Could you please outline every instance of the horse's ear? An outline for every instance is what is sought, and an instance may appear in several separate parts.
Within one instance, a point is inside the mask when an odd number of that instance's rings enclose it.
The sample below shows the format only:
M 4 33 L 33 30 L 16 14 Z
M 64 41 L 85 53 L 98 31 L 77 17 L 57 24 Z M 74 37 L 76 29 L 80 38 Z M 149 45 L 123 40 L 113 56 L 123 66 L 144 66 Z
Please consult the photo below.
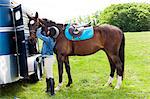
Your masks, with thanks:
M 27 12 L 26 14 L 29 19 L 31 19 L 31 17 Z
M 36 18 L 38 18 L 38 12 L 36 12 L 35 17 Z

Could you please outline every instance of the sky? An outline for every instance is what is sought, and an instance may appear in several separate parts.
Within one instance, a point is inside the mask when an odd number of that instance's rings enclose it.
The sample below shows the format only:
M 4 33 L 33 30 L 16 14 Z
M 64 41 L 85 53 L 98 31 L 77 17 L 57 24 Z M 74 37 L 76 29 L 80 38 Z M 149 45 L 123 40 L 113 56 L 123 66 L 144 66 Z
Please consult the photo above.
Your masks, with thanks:
M 47 18 L 53 20 L 57 22 L 65 22 L 66 20 L 70 20 L 77 17 L 81 16 L 85 16 L 90 15 L 95 12 L 99 10 L 99 11 L 103 11 L 104 9 L 112 4 L 124 3 L 135 2 L 139 2 L 150 3 L 150 0 L 14 0 L 18 3 L 22 4 L 25 8 L 29 9 L 34 12 L 37 11 L 39 13 L 39 17 L 42 18 Z

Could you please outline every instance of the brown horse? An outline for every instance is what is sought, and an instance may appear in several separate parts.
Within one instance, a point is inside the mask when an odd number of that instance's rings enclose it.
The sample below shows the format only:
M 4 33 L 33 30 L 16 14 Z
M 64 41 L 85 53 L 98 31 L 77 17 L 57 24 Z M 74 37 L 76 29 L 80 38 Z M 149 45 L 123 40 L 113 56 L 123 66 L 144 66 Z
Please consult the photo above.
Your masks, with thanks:
M 29 23 L 30 33 L 31 31 L 34 35 L 35 34 L 35 30 L 39 27 L 44 27 L 46 32 L 48 29 L 46 28 L 51 27 L 55 27 L 59 30 L 59 34 L 56 38 L 56 40 L 55 51 L 58 63 L 59 79 L 59 84 L 56 89 L 59 90 L 62 85 L 63 64 L 64 63 L 65 63 L 66 73 L 67 71 L 68 77 L 68 82 L 67 86 L 71 86 L 69 85 L 72 84 L 72 80 L 70 70 L 69 57 L 67 56 L 73 56 L 75 55 L 84 56 L 92 54 L 100 50 L 103 50 L 106 54 L 108 58 L 110 65 L 111 73 L 110 71 L 110 76 L 107 83 L 106 82 L 105 86 L 108 86 L 112 84 L 112 82 L 114 75 L 116 69 L 117 71 L 118 79 L 115 88 L 118 89 L 119 89 L 122 83 L 123 78 L 124 66 L 124 56 L 125 38 L 123 32 L 118 28 L 114 26 L 110 25 L 106 25 L 96 26 L 94 28 L 94 37 L 91 38 L 91 39 L 80 41 L 72 41 L 67 39 L 64 34 L 64 30 L 66 26 L 67 25 L 59 24 L 58 24 L 52 21 L 46 21 L 38 18 L 38 14 L 37 12 L 35 17 L 31 17 L 29 16 L 30 21 Z M 30 24 L 31 21 L 34 21 L 34 24 Z

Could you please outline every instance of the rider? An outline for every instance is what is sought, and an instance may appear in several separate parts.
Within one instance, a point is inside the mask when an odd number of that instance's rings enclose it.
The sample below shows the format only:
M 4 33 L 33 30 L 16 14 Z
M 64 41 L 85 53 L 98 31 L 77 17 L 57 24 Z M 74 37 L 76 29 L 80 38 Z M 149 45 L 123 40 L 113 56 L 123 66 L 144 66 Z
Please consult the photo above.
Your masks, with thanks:
M 55 84 L 53 74 L 53 65 L 55 60 L 54 55 L 53 49 L 55 44 L 54 39 L 47 35 L 51 34 L 50 33 L 50 31 L 47 32 L 47 33 L 43 31 L 43 33 L 41 28 L 40 28 L 38 28 L 37 31 L 36 36 L 37 34 L 37 37 L 41 39 L 43 42 L 42 49 L 41 53 L 44 58 L 45 67 L 46 75 L 46 88 L 47 86 L 46 91 L 48 94 L 50 91 L 51 95 L 52 95 L 56 94 L 54 92 L 54 86 Z

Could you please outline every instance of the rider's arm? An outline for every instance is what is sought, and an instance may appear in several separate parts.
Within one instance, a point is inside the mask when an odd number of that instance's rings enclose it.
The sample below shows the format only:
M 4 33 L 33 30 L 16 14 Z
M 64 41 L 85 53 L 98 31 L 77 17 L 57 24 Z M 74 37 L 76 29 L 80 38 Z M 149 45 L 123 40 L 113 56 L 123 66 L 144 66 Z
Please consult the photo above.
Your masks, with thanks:
M 36 34 L 36 36 L 42 40 L 47 42 L 49 38 L 41 34 L 41 28 L 38 28 Z

